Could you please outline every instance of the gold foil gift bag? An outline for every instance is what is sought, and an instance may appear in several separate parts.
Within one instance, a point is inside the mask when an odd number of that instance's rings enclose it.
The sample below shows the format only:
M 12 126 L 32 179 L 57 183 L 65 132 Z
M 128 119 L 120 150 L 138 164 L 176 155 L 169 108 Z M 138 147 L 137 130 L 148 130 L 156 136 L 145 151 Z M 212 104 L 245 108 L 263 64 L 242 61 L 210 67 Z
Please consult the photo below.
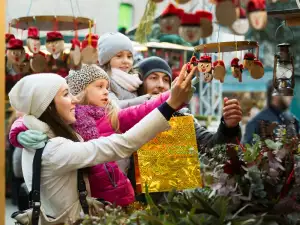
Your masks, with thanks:
M 158 135 L 152 140 L 146 144 L 134 154 L 135 164 L 136 190 L 139 193 L 145 193 L 145 185 L 147 184 L 149 192 L 160 192 L 171 191 L 174 187 L 177 190 L 189 189 L 193 188 L 202 187 L 202 181 L 200 171 L 200 162 L 198 156 L 196 137 L 193 118 L 192 116 L 181 116 L 179 117 L 172 117 L 170 121 L 171 129 Z

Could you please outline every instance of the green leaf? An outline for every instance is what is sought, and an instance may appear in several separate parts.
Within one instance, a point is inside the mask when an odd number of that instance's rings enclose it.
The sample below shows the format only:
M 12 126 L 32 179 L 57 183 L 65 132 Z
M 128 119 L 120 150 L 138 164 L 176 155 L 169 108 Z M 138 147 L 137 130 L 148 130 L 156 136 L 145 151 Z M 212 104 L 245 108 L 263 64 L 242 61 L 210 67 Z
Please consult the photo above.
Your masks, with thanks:
M 218 197 L 215 201 L 213 205 L 213 209 L 219 214 L 219 220 L 220 224 L 224 224 L 223 223 L 225 219 L 227 214 L 229 201 L 228 198 L 224 197 Z
M 204 199 L 200 196 L 194 195 L 195 198 L 202 204 L 203 208 L 207 210 L 208 213 L 216 217 L 219 217 L 219 214 L 211 207 L 209 203 L 204 200 L 206 199 Z
M 282 143 L 278 142 L 274 142 L 273 140 L 268 139 L 266 140 L 265 141 L 265 142 L 268 148 L 275 150 L 279 150 L 282 146 Z

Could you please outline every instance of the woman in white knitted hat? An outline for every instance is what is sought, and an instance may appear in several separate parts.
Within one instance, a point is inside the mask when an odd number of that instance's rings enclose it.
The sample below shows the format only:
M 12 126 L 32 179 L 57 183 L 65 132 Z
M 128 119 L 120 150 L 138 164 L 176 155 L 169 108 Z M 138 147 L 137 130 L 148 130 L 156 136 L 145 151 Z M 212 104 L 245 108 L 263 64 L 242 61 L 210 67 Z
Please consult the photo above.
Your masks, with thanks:
M 120 108 L 125 108 L 131 106 L 140 104 L 152 98 L 152 94 L 148 94 L 138 97 L 137 92 L 138 89 L 142 83 L 137 73 L 133 69 L 133 65 L 134 61 L 133 56 L 134 52 L 133 45 L 130 39 L 126 36 L 120 33 L 116 32 L 116 33 L 109 32 L 104 34 L 99 38 L 98 43 L 98 60 L 101 67 L 109 74 L 110 78 L 110 91 L 109 95 L 110 99 L 116 101 Z
M 31 130 L 25 131 L 35 130 L 44 133 L 48 136 L 49 140 L 46 145 L 42 156 L 41 179 L 41 188 L 40 192 L 41 202 L 41 210 L 44 216 L 46 215 L 55 219 L 56 224 L 63 223 L 68 218 L 74 221 L 78 218 L 82 210 L 77 189 L 77 170 L 83 168 L 127 157 L 144 144 L 153 138 L 159 133 L 169 128 L 168 122 L 174 110 L 179 107 L 188 99 L 191 88 L 191 83 L 192 73 L 186 76 L 183 72 L 180 78 L 172 90 L 170 98 L 156 109 L 149 114 L 130 130 L 123 134 L 115 134 L 108 137 L 91 140 L 87 142 L 81 142 L 82 138 L 74 132 L 70 125 L 76 122 L 75 115 L 75 104 L 77 103 L 69 91 L 69 87 L 64 79 L 58 75 L 54 74 L 40 74 L 27 76 L 19 81 L 13 88 L 9 94 L 11 105 L 17 110 L 26 114 L 23 118 L 24 124 Z M 33 170 L 32 172 L 32 166 L 35 150 L 31 149 L 24 149 L 22 157 L 22 166 L 24 177 L 27 187 L 31 190 Z
M 75 96 L 79 101 L 75 109 L 76 122 L 72 125 L 76 132 L 86 141 L 104 136 L 109 136 L 115 133 L 124 133 L 131 128 L 149 113 L 169 98 L 171 92 L 166 92 L 154 99 L 146 102 L 137 106 L 134 106 L 119 110 L 108 97 L 109 77 L 106 72 L 96 65 L 83 65 L 80 70 L 71 70 L 66 79 L 70 89 L 71 94 Z M 129 163 L 129 157 L 126 164 L 126 160 L 101 164 L 89 168 L 89 180 L 91 191 L 91 197 L 100 198 L 120 206 L 127 206 L 133 202 L 135 198 L 134 191 L 130 182 L 126 176 Z M 22 148 L 32 148 L 32 146 L 38 146 L 39 142 L 31 143 L 35 140 L 40 140 L 34 135 L 30 145 L 27 144 L 30 137 L 22 135 L 27 126 L 21 124 L 13 127 L 10 132 L 10 141 L 14 146 Z

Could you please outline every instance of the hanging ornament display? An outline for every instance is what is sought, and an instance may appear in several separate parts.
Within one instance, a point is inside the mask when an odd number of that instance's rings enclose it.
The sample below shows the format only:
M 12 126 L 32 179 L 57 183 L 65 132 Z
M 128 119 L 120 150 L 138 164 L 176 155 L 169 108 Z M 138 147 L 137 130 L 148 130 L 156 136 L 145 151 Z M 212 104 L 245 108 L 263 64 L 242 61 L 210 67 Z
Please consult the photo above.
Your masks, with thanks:
M 242 82 L 242 74 L 244 69 L 247 68 L 252 78 L 256 79 L 260 79 L 264 74 L 264 68 L 262 62 L 258 60 L 259 47 L 257 42 L 249 41 L 236 41 L 232 42 L 228 42 L 210 43 L 199 45 L 194 47 L 194 52 L 203 52 L 205 55 L 201 57 L 198 63 L 198 70 L 204 74 L 204 81 L 209 82 L 211 81 L 210 73 L 212 72 L 213 78 L 223 83 L 225 78 L 226 72 L 225 64 L 221 57 L 221 53 L 228 52 L 233 52 L 235 49 L 236 56 L 231 62 L 230 66 L 231 66 L 232 75 L 240 81 L 238 82 Z M 243 60 L 243 65 L 240 61 L 238 57 L 238 51 L 248 50 L 257 49 L 257 56 L 250 52 L 246 53 Z M 215 61 L 212 66 L 212 70 L 208 71 L 211 67 L 211 58 L 205 54 L 210 53 L 214 53 L 218 51 L 218 60 Z
M 201 38 L 202 28 L 200 25 L 200 18 L 198 14 L 194 14 L 184 13 L 181 17 L 181 24 L 179 28 L 179 34 L 184 40 L 188 42 L 193 43 L 197 42 Z
M 252 67 L 254 59 L 256 58 L 254 54 L 250 52 L 249 52 L 245 54 L 244 57 L 243 64 L 244 68 L 250 71 Z
M 73 70 L 80 69 L 81 65 L 81 58 L 80 45 L 81 45 L 80 41 L 76 38 L 75 38 L 71 40 L 71 47 L 69 55 L 68 68 Z
M 202 38 L 206 38 L 212 35 L 213 29 L 212 19 L 213 19 L 212 13 L 211 13 L 207 11 L 196 11 L 195 15 L 196 13 L 199 16 L 200 20 L 200 24 L 201 32 L 200 37 Z
M 46 42 L 46 50 L 52 54 L 47 56 L 48 70 L 51 72 L 57 73 L 63 77 L 67 77 L 69 69 L 67 64 L 69 55 L 65 53 L 64 52 L 64 40 L 63 36 L 60 32 L 56 31 L 52 31 L 47 33 Z
M 181 17 L 184 12 L 182 9 L 176 8 L 173 4 L 169 4 L 166 9 L 165 9 L 161 15 L 160 19 L 160 23 L 161 31 L 163 34 L 178 34 L 180 23 L 181 25 Z
M 30 65 L 33 71 L 36 73 L 44 72 L 46 68 L 47 64 L 45 56 L 46 56 L 45 53 L 41 52 L 40 49 L 41 44 L 40 40 L 39 31 L 36 27 L 30 27 L 28 28 L 27 39 L 27 46 L 29 50 L 32 54 L 31 60 L 30 61 Z
M 238 82 L 242 82 L 242 76 L 243 68 L 243 64 L 239 64 L 239 60 L 238 58 L 234 58 L 231 62 L 231 69 L 233 77 L 237 78 L 240 81 Z
M 247 33 L 249 29 L 249 21 L 246 15 L 246 11 L 243 8 L 239 7 L 236 9 L 238 10 L 237 15 L 237 19 L 230 27 L 232 32 L 237 35 L 243 35 Z
M 81 51 L 82 57 L 82 62 L 86 64 L 97 64 L 98 62 L 98 53 L 97 44 L 99 37 L 98 35 L 92 34 L 88 34 L 85 38 L 82 43 L 82 53 Z
M 261 30 L 265 28 L 267 24 L 267 16 L 266 5 L 265 0 L 249 0 L 247 7 L 248 19 L 250 24 L 253 29 L 257 30 Z
M 236 21 L 237 17 L 236 12 L 236 8 L 232 0 L 217 0 L 216 11 L 217 12 L 215 12 L 218 23 L 225 26 L 229 26 L 229 27 Z

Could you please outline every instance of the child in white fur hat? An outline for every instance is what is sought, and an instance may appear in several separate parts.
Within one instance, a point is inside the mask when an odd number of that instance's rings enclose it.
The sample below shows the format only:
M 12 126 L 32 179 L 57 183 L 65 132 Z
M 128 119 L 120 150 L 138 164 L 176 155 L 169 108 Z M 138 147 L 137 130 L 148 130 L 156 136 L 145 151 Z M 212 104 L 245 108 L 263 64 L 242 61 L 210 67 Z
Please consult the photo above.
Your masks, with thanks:
M 110 75 L 110 93 L 109 95 L 110 99 L 115 100 L 121 108 L 125 108 L 131 106 L 140 104 L 150 99 L 151 95 L 147 94 L 139 97 L 137 97 L 137 91 L 142 83 L 137 73 L 134 73 L 133 68 L 133 55 L 134 51 L 132 43 L 128 37 L 120 33 L 106 33 L 100 37 L 98 42 L 99 62 L 100 66 Z

